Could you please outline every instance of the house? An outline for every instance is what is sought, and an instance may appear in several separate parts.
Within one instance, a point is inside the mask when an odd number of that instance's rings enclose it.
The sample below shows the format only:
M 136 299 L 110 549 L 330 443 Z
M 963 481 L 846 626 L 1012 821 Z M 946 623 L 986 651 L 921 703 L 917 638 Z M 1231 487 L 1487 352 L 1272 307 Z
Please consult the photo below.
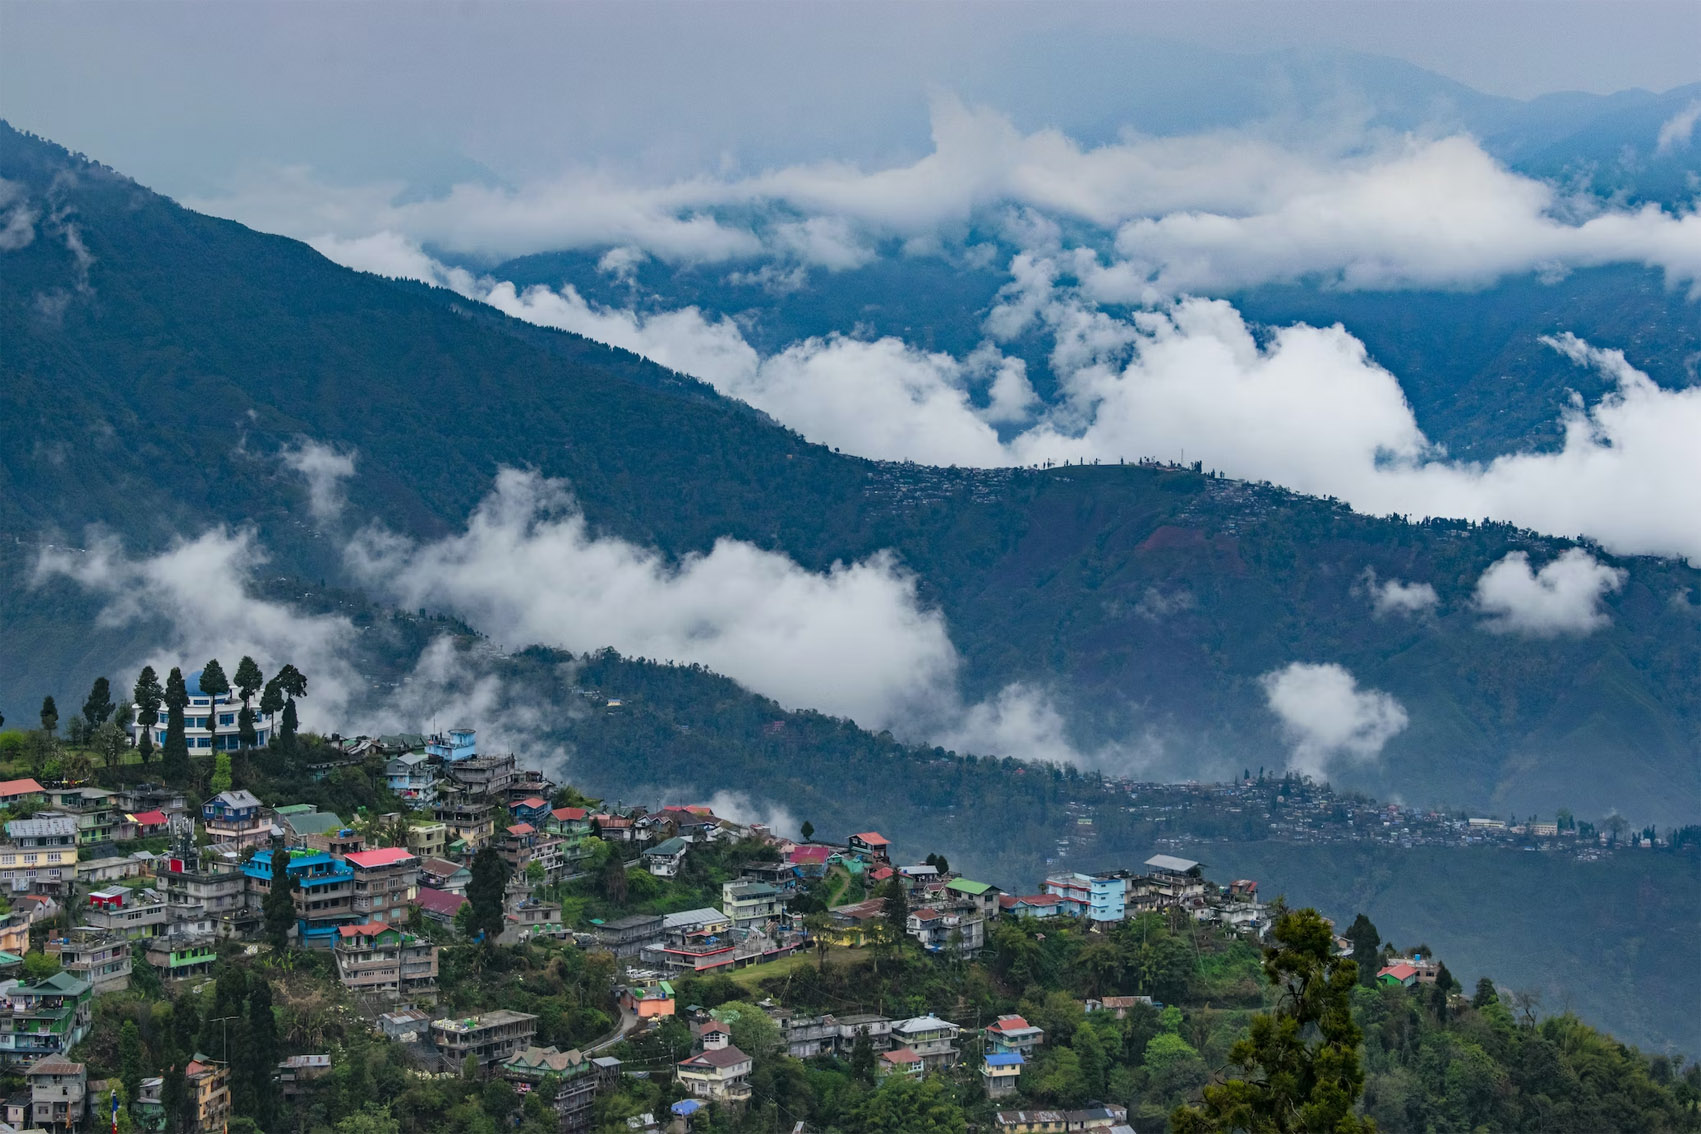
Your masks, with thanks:
M 1418 970 L 1413 964 L 1402 962 L 1383 967 L 1377 972 L 1376 981 L 1381 985 L 1408 987 L 1418 982 Z
M 754 928 L 763 926 L 783 913 L 783 900 L 778 888 L 765 883 L 741 881 L 731 881 L 722 884 L 723 909 L 736 928 Z
M 429 737 L 426 750 L 429 755 L 447 764 L 455 763 L 476 757 L 476 730 L 466 727 L 457 727 Z
M 385 772 L 389 790 L 412 809 L 429 808 L 436 800 L 437 777 L 426 753 L 410 752 L 393 757 L 386 763 Z
M 900 1047 L 880 1054 L 878 1067 L 881 1074 L 896 1073 L 919 1077 L 925 1073 L 925 1065 L 922 1057 L 912 1049 L 907 1047 Z
M 280 1086 L 282 1097 L 287 1101 L 293 1102 L 307 1093 L 313 1083 L 326 1077 L 332 1071 L 332 1060 L 330 1054 L 301 1054 L 288 1057 L 277 1064 L 276 1078 Z
M 295 842 L 304 844 L 311 839 L 318 838 L 327 840 L 325 847 L 329 847 L 329 838 L 346 829 L 344 821 L 337 814 L 310 809 L 280 816 L 288 837 Z
M 1025 1056 L 1016 1052 L 998 1052 L 989 1050 L 984 1054 L 981 1072 L 983 1086 L 989 1098 L 1003 1098 L 1015 1093 L 1018 1088 L 1020 1076 L 1025 1065 Z
M 8 808 L 18 803 L 27 802 L 46 802 L 46 791 L 33 777 L 0 782 L 0 808 Z
M 202 1134 L 211 1134 L 225 1129 L 231 1111 L 229 1081 L 229 1071 L 226 1066 L 195 1059 L 185 1067 L 185 1077 L 195 1104 L 196 1118 L 195 1130 Z
M 516 821 L 539 826 L 549 817 L 550 808 L 546 799 L 536 796 L 531 796 L 509 804 L 509 810 Z
M 111 841 L 118 823 L 118 815 L 113 804 L 114 793 L 88 785 L 71 785 L 49 789 L 49 802 L 57 809 L 73 816 L 77 820 L 79 846 L 97 845 Z
M 505 813 L 507 788 L 518 778 L 515 756 L 511 753 L 506 755 L 476 756 L 445 764 L 444 768 L 448 789 L 466 796 L 485 799 L 502 806 Z
M 1155 1009 L 1157 1006 L 1151 996 L 1143 995 L 1128 995 L 1124 996 L 1110 996 L 1084 1001 L 1085 1012 L 1104 1011 L 1111 1012 L 1116 1020 L 1125 1019 L 1130 1011 L 1141 1005 Z
M 459 1069 L 470 1054 L 486 1067 L 502 1063 L 514 1054 L 532 1045 L 535 1038 L 537 1016 L 503 1009 L 463 1018 L 434 1020 L 430 1026 L 431 1039 L 450 1067 Z
M 13 893 L 57 892 L 75 877 L 77 858 L 77 820 L 69 816 L 41 812 L 33 818 L 5 822 L 5 831 L 10 845 L 0 846 L 0 888 Z
M 202 977 L 210 973 L 217 956 L 216 943 L 212 933 L 190 932 L 173 932 L 163 936 L 146 939 L 144 943 L 144 958 L 165 980 L 178 981 Z
M 331 949 L 337 940 L 337 927 L 360 920 L 354 909 L 355 869 L 347 863 L 325 852 L 296 850 L 286 852 L 285 871 L 295 881 L 294 902 L 301 942 L 305 947 Z M 258 907 L 270 889 L 274 878 L 273 851 L 269 848 L 254 853 L 241 867 L 248 879 L 251 902 Z
M 563 922 L 561 904 L 529 898 L 529 891 L 522 890 L 507 903 L 504 915 L 504 929 L 499 938 L 500 944 L 516 944 L 539 938 L 565 939 L 568 934 Z
M 1168 855 L 1159 854 L 1151 857 L 1144 864 L 1149 870 L 1148 874 L 1139 879 L 1137 899 L 1140 908 L 1149 909 L 1179 906 L 1191 899 L 1203 897 L 1205 884 L 1199 872 L 1200 864 L 1194 861 Z
M 75 926 L 63 937 L 46 942 L 46 952 L 58 955 L 64 970 L 90 982 L 94 995 L 126 990 L 129 986 L 132 968 L 131 943 L 127 938 L 91 926 Z
M 416 901 L 420 908 L 423 916 L 443 924 L 453 924 L 456 916 L 468 900 L 464 895 L 435 889 L 428 887 L 421 887 L 416 893 Z
M 353 870 L 353 913 L 371 922 L 395 923 L 405 921 L 418 889 L 419 859 L 408 851 L 398 848 L 380 848 L 345 854 L 342 861 Z
M 499 854 L 507 864 L 512 875 L 523 876 L 532 858 L 533 850 L 537 842 L 538 832 L 531 823 L 521 822 L 506 827 L 497 837 L 495 845 Z
M 691 1097 L 736 1104 L 748 1101 L 751 1096 L 749 1077 L 753 1066 L 752 1059 L 731 1043 L 729 1034 L 722 1028 L 705 1029 L 701 1036 L 703 1049 L 679 1062 L 676 1068 L 676 1079 Z
M 373 921 L 362 924 L 340 926 L 334 952 L 339 978 L 345 987 L 362 994 L 428 1000 L 436 996 L 439 946 L 384 923 Z
M 45 1129 L 70 1129 L 81 1124 L 86 1112 L 87 1081 L 85 1065 L 59 1055 L 53 1055 L 37 1060 L 26 1072 L 30 1093 L 30 1121 L 33 1126 Z
M 984 920 L 977 912 L 952 909 L 940 910 L 925 907 L 909 912 L 906 918 L 906 932 L 921 943 L 928 952 L 951 952 L 961 955 L 972 955 L 984 945 Z
M 877 832 L 870 831 L 851 835 L 847 841 L 847 849 L 852 853 L 885 864 L 889 864 L 889 855 L 890 841 Z
M 450 796 L 440 796 L 432 808 L 432 814 L 437 823 L 444 825 L 450 846 L 459 841 L 469 850 L 475 850 L 491 837 L 495 829 L 495 804 L 487 799 L 473 797 L 457 792 Z
M 785 854 L 785 861 L 795 867 L 806 877 L 820 877 L 825 873 L 831 861 L 835 860 L 837 853 L 830 846 L 808 845 L 795 847 Z
M 609 950 L 618 958 L 637 957 L 645 947 L 664 940 L 663 919 L 661 915 L 634 914 L 611 922 L 593 922 L 590 928 L 578 934 L 582 941 Z
M 447 850 L 449 830 L 446 824 L 435 822 L 413 825 L 409 827 L 406 838 L 407 848 L 422 859 L 442 857 Z
M 989 1050 L 998 1052 L 1028 1054 L 1035 1047 L 1043 1043 L 1044 1029 L 1030 1023 L 1021 1015 L 1000 1015 L 993 1024 L 984 1029 Z
M 579 807 L 561 807 L 552 809 L 546 822 L 547 829 L 557 834 L 585 836 L 591 833 L 591 816 L 587 808 Z
M 668 981 L 660 981 L 653 985 L 647 986 L 628 987 L 622 990 L 620 1001 L 623 1010 L 632 1013 L 641 1019 L 671 1016 L 677 1012 L 673 986 Z
M 31 1063 L 44 1056 L 66 1054 L 89 1033 L 92 1010 L 92 985 L 70 972 L 61 972 L 37 982 L 16 984 L 6 991 L 0 1002 L 0 1061 L 13 1066 Z
M 832 929 L 823 931 L 821 935 L 833 944 L 844 946 L 859 947 L 877 939 L 884 931 L 886 920 L 884 899 L 874 898 L 862 902 L 833 907 L 829 912 L 832 923 Z
M 1085 1131 L 1110 1131 L 1127 1123 L 1127 1107 L 1113 1105 L 1073 1110 L 1029 1110 L 997 1111 L 995 1117 L 995 1127 L 999 1134 L 1073 1134 Z
M 416 1042 L 422 1033 L 427 1033 L 431 1017 L 425 1012 L 415 1008 L 402 1008 L 394 1011 L 380 1014 L 377 1021 L 380 1031 L 389 1038 L 404 1042 Z
M 422 859 L 419 865 L 419 881 L 426 886 L 453 893 L 464 893 L 471 880 L 471 870 L 456 862 L 438 857 L 428 857 Z
M 650 873 L 659 877 L 676 877 L 686 855 L 689 845 L 685 839 L 676 836 L 641 852 L 647 869 Z
M 913 1049 L 922 1059 L 927 1070 L 941 1070 L 954 1066 L 959 1056 L 957 1039 L 961 1030 L 957 1025 L 930 1015 L 905 1020 L 895 1024 L 892 1030 L 892 1037 L 895 1044 Z
M 983 917 L 990 918 L 999 912 L 999 898 L 1003 892 L 996 886 L 959 877 L 946 883 L 944 890 L 948 900 L 955 905 L 973 909 Z
M 230 790 L 217 795 L 202 805 L 202 816 L 208 837 L 214 843 L 229 842 L 241 847 L 266 845 L 271 839 L 271 822 L 262 813 L 260 801 L 251 793 L 244 790 Z
M 516 1084 L 521 1092 L 528 1092 L 542 1086 L 549 1077 L 554 1077 L 557 1092 L 552 1102 L 557 1118 L 557 1130 L 570 1134 L 590 1130 L 591 1110 L 601 1084 L 596 1065 L 575 1048 L 564 1052 L 554 1047 L 537 1047 L 533 1046 L 516 1053 L 503 1063 L 501 1073 L 504 1078 Z
M 1044 918 L 1056 917 L 1059 913 L 1061 900 L 1057 896 L 1043 893 L 1031 895 L 1000 895 L 999 902 L 1001 911 L 1009 916 Z

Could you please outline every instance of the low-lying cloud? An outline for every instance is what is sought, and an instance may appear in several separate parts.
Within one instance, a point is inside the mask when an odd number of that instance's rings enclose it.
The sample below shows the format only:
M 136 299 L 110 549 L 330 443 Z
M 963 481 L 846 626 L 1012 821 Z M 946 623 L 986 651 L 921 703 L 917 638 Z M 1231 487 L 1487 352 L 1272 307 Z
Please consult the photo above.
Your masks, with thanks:
M 1485 616 L 1484 627 L 1493 631 L 1539 637 L 1588 634 L 1609 625 L 1610 617 L 1601 605 L 1605 596 L 1620 589 L 1628 576 L 1626 571 L 1603 564 L 1583 549 L 1572 548 L 1535 571 L 1526 552 L 1513 551 L 1484 571 L 1476 586 L 1475 602 Z
M 1405 729 L 1409 722 L 1405 709 L 1396 698 L 1385 692 L 1360 688 L 1352 674 L 1338 663 L 1317 664 L 1294 662 L 1259 679 L 1269 708 L 1277 717 L 1292 746 L 1289 765 L 1294 771 L 1322 778 L 1331 762 L 1341 758 L 1363 762 L 1375 759 L 1388 741 Z
M 297 444 L 284 447 L 279 454 L 279 459 L 285 467 L 302 476 L 306 483 L 310 513 L 317 524 L 327 526 L 339 519 L 346 503 L 343 482 L 355 474 L 355 453 L 305 438 Z
M 1364 574 L 1364 585 L 1370 596 L 1374 612 L 1378 617 L 1394 614 L 1409 616 L 1418 616 L 1434 610 L 1440 601 L 1434 586 L 1425 582 L 1412 583 L 1396 579 L 1379 580 L 1374 570 L 1367 568 Z

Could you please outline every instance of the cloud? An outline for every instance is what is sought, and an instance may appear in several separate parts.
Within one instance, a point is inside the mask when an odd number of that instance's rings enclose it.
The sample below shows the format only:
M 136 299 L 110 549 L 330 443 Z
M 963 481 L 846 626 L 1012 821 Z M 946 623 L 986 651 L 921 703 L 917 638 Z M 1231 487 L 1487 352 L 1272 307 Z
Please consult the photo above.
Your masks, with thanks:
M 117 539 L 99 538 L 84 552 L 53 550 L 42 553 L 35 566 L 35 580 L 63 575 L 107 599 L 99 620 L 105 626 L 157 621 L 166 627 L 161 645 L 134 665 L 152 664 L 161 674 L 178 665 L 188 674 L 216 655 L 231 673 L 240 656 L 252 655 L 267 674 L 287 663 L 292 663 L 309 676 L 309 696 L 300 704 L 304 728 L 342 728 L 344 710 L 364 692 L 367 684 L 349 658 L 357 634 L 348 618 L 306 614 L 286 604 L 255 597 L 249 585 L 253 572 L 267 561 L 251 531 L 220 528 L 180 541 L 156 555 L 131 559 Z
M 1513 551 L 1484 571 L 1476 586 L 1476 604 L 1486 617 L 1483 625 L 1492 631 L 1550 638 L 1565 634 L 1587 634 L 1610 624 L 1610 617 L 1599 605 L 1606 594 L 1619 590 L 1629 573 L 1598 562 L 1586 551 L 1574 547 L 1534 572 L 1527 552 Z
M 309 439 L 280 450 L 279 459 L 285 467 L 300 474 L 307 482 L 310 514 L 318 525 L 327 526 L 335 522 L 340 516 L 346 501 L 342 482 L 355 474 L 355 454 Z
M 706 803 L 716 816 L 744 825 L 762 824 L 775 834 L 783 837 L 800 838 L 800 823 L 787 808 L 769 801 L 757 801 L 745 792 L 723 790 L 715 792 Z
M 29 203 L 26 186 L 22 183 L 0 178 L 0 252 L 16 251 L 29 245 L 34 239 L 36 232 L 35 224 L 40 213 Z
M 436 199 L 403 201 L 399 183 L 345 188 L 321 185 L 304 169 L 288 169 L 246 184 L 226 198 L 190 201 L 191 207 L 304 239 L 354 239 L 385 231 L 484 262 L 546 250 L 624 248 L 675 264 L 763 260 L 844 270 L 868 263 L 878 242 L 897 238 L 910 250 L 959 246 L 975 224 L 1016 208 L 1042 228 L 1060 221 L 1113 235 L 1117 257 L 1094 280 L 1098 295 L 1108 301 L 1147 303 L 1185 293 L 1312 276 L 1349 288 L 1482 287 L 1505 275 L 1635 262 L 1663 269 L 1672 282 L 1701 280 L 1701 217 L 1649 207 L 1633 210 L 1563 197 L 1552 185 L 1514 173 L 1491 158 L 1474 140 L 1323 131 L 1307 145 L 1283 144 L 1247 131 L 1218 131 L 1183 137 L 1125 136 L 1101 146 L 1084 146 L 1052 128 L 1024 134 L 1003 114 L 944 94 L 932 101 L 932 151 L 910 163 L 872 170 L 837 161 L 788 166 L 745 177 L 697 176 L 659 185 L 620 180 L 605 170 L 578 172 L 514 189 L 463 183 Z M 1666 126 L 1677 138 L 1681 115 Z
M 883 728 L 951 694 L 958 659 L 940 614 L 920 607 L 913 579 L 884 554 L 815 575 L 783 556 L 734 540 L 720 540 L 709 553 L 670 563 L 657 553 L 614 539 L 592 537 L 561 483 L 505 469 L 462 533 L 419 545 L 370 529 L 350 546 L 350 561 L 357 574 L 408 608 L 422 606 L 455 611 L 504 645 L 547 644 L 584 652 L 610 645 L 624 654 L 703 664 L 791 707 L 814 707 Z
M 1692 141 L 1697 122 L 1701 120 L 1701 99 L 1696 99 L 1663 123 L 1658 131 L 1656 147 L 1657 154 L 1664 155 L 1689 146 Z
M 1296 662 L 1259 678 L 1269 708 L 1279 719 L 1292 745 L 1290 767 L 1303 774 L 1321 776 L 1330 762 L 1341 757 L 1365 762 L 1376 758 L 1388 741 L 1408 726 L 1408 714 L 1396 698 L 1386 692 L 1359 689 L 1354 675 L 1338 664 L 1313 664 Z
M 1429 583 L 1409 583 L 1394 579 L 1379 582 L 1373 569 L 1367 568 L 1364 575 L 1364 583 L 1370 594 L 1375 613 L 1379 617 L 1391 614 L 1417 616 L 1430 612 L 1438 605 L 1439 599 L 1435 588 Z

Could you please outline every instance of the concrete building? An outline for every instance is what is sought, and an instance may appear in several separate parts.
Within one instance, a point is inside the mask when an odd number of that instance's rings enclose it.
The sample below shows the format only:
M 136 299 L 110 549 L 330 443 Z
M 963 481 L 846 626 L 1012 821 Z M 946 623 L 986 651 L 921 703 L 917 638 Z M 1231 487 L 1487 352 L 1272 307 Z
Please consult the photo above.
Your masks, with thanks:
M 386 924 L 374 921 L 362 924 L 340 926 L 334 952 L 340 981 L 350 990 L 364 995 L 408 999 L 428 1002 L 436 998 L 439 946 Z
M 200 1134 L 212 1134 L 225 1129 L 231 1110 L 228 1067 L 192 1060 L 184 1070 L 191 1094 L 195 1101 L 196 1123 L 195 1129 Z
M 89 893 L 87 908 L 81 913 L 82 921 L 90 927 L 135 941 L 158 936 L 165 931 L 167 920 L 167 896 L 155 889 L 113 886 Z
M 766 883 L 739 881 L 729 881 L 722 885 L 723 909 L 736 928 L 760 928 L 783 913 L 783 897 L 778 889 Z
M 5 828 L 8 844 L 0 847 L 0 887 L 14 893 L 59 893 L 76 876 L 78 825 L 75 817 L 58 813 L 41 813 L 31 818 L 6 821 Z
M 553 1101 L 559 1134 L 580 1134 L 591 1129 L 592 1109 L 600 1084 L 596 1066 L 578 1050 L 560 1051 L 554 1047 L 537 1047 L 533 1046 L 516 1053 L 503 1063 L 501 1073 L 504 1078 L 527 1089 L 537 1089 L 551 1075 L 557 1081 L 557 1093 Z
M 372 922 L 394 923 L 404 921 L 418 890 L 419 859 L 410 852 L 399 848 L 381 848 L 346 854 L 343 860 L 353 871 L 353 892 L 352 907 L 354 914 Z
M 910 1048 L 922 1057 L 925 1068 L 930 1071 L 950 1068 L 957 1063 L 960 1054 L 957 1041 L 961 1029 L 956 1024 L 928 1015 L 898 1022 L 892 1029 L 892 1040 L 894 1044 Z
M 286 874 L 294 880 L 296 887 L 293 898 L 301 941 L 305 947 L 330 949 L 336 944 L 338 927 L 360 920 L 354 909 L 354 868 L 326 852 L 296 850 L 287 852 Z M 273 883 L 272 849 L 257 851 L 243 866 L 241 871 L 248 877 L 250 905 L 260 909 Z
M 89 982 L 95 995 L 126 990 L 129 986 L 132 968 L 131 945 L 129 939 L 89 926 L 75 926 L 62 938 L 48 940 L 45 952 L 59 956 L 63 969 Z
M 66 1054 L 88 1034 L 92 1011 L 92 986 L 86 981 L 66 971 L 34 983 L 19 983 L 8 990 L 0 1001 L 0 1061 L 15 1066 L 31 1063 L 43 1056 Z
M 209 839 L 214 843 L 233 842 L 237 847 L 262 846 L 270 841 L 272 824 L 256 796 L 244 790 L 233 790 L 220 793 L 202 805 L 202 818 Z
M 752 1095 L 749 1079 L 753 1066 L 751 1058 L 730 1043 L 730 1035 L 722 1028 L 708 1028 L 700 1035 L 704 1049 L 680 1061 L 676 1068 L 676 1078 L 689 1095 L 727 1104 L 740 1104 L 748 1101 Z
M 1127 919 L 1128 882 L 1125 876 L 1113 873 L 1090 875 L 1078 873 L 1064 873 L 1048 876 L 1042 885 L 1042 891 L 1059 899 L 1060 912 L 1069 916 L 1085 917 L 1090 921 L 1103 924 L 1116 923 Z
M 389 789 L 409 807 L 415 809 L 429 808 L 436 800 L 437 773 L 427 754 L 415 752 L 395 756 L 386 763 L 386 776 Z
M 471 1017 L 434 1020 L 429 1027 L 432 1041 L 452 1069 L 459 1069 L 468 1055 L 475 1056 L 482 1065 L 489 1067 L 503 1062 L 516 1053 L 532 1045 L 536 1034 L 537 1016 L 508 1010 L 498 1010 Z
M 86 1110 L 87 1081 L 85 1065 L 54 1054 L 39 1060 L 28 1069 L 26 1076 L 30 1090 L 30 1121 L 33 1126 L 46 1130 L 59 1129 L 69 1130 L 82 1124 Z
M 144 958 L 166 981 L 177 981 L 200 978 L 210 973 L 217 956 L 216 939 L 211 932 L 172 932 L 164 936 L 147 939 L 144 944 Z
M 457 727 L 431 736 L 428 741 L 426 750 L 428 755 L 446 764 L 456 763 L 476 757 L 476 730 L 468 727 Z
M 199 684 L 202 671 L 198 670 L 185 677 L 189 700 L 184 712 L 186 742 L 190 752 L 235 751 L 241 747 L 239 717 L 242 707 L 241 698 L 234 691 L 214 698 L 203 692 Z M 272 715 L 262 713 L 251 703 L 254 721 L 255 747 L 266 747 L 275 731 Z M 153 727 L 153 742 L 156 749 L 163 748 L 168 727 L 167 711 L 162 707 L 159 711 L 159 719 Z M 139 742 L 144 727 L 136 720 L 142 709 L 137 705 L 126 728 L 133 746 Z

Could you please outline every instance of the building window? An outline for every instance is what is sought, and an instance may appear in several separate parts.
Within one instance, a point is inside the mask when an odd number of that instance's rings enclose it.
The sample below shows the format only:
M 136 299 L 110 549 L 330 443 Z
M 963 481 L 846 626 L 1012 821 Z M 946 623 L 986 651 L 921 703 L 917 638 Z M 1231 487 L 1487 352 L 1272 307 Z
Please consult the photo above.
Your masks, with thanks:
M 220 726 L 233 726 L 236 722 L 236 718 L 235 714 L 224 713 L 219 715 L 218 720 Z

